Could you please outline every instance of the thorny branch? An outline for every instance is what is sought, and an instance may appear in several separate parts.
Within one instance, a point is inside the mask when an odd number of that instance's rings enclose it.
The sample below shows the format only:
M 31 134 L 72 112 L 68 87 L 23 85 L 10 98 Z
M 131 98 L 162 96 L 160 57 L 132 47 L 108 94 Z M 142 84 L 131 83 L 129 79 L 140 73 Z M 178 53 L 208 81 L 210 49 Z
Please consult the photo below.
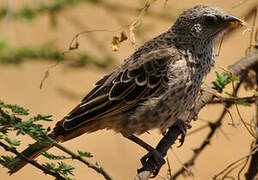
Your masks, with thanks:
M 44 167 L 35 161 L 28 158 L 22 154 L 17 151 L 14 147 L 10 147 L 7 145 L 1 142 L 0 141 L 0 146 L 4 148 L 7 151 L 11 152 L 15 154 L 20 158 L 23 160 L 24 160 L 34 166 L 41 170 L 46 174 L 48 174 L 54 177 L 58 180 L 67 180 L 59 174 L 60 173 L 54 172 Z
M 233 76 L 241 76 L 253 67 L 258 63 L 258 48 L 256 45 L 248 55 L 242 58 L 238 61 L 232 65 L 228 67 L 229 71 L 231 72 Z M 156 149 L 163 157 L 166 156 L 168 150 L 171 145 L 173 145 L 176 140 L 180 134 L 178 126 L 173 124 L 165 135 L 161 140 L 157 146 Z M 186 167 L 192 166 L 194 163 L 194 161 L 205 147 L 209 144 L 210 140 L 220 125 L 223 118 L 227 112 L 226 108 L 230 107 L 233 103 L 227 103 L 225 108 L 219 119 L 214 123 L 211 124 L 210 127 L 212 130 L 208 135 L 206 139 L 200 147 L 194 150 L 194 156 L 187 162 L 183 165 Z M 214 97 L 213 93 L 209 92 L 215 92 L 215 87 L 213 83 L 207 84 L 206 91 L 202 92 L 197 101 L 193 111 L 189 115 L 188 121 L 191 121 L 207 103 L 213 101 Z M 154 161 L 151 157 L 143 167 L 139 170 L 135 180 L 141 180 L 148 179 L 155 170 Z M 186 171 L 184 167 L 174 174 L 173 179 L 174 179 L 184 172 Z M 235 90 L 236 93 L 239 88 L 241 83 L 239 83 Z
M 234 102 L 236 103 L 240 101 L 248 103 L 253 103 L 255 102 L 257 97 L 255 96 L 248 96 L 246 97 L 229 97 L 223 98 L 225 97 L 221 97 L 218 99 L 216 99 L 208 103 L 209 104 L 221 104 L 222 102 L 225 103 L 230 102 Z
M 235 164 L 245 159 L 250 156 L 251 156 L 257 152 L 258 151 L 258 147 L 256 147 L 252 152 L 247 155 L 246 155 L 243 157 L 235 161 L 230 164 L 223 170 L 214 176 L 213 179 L 215 179 L 222 174 L 227 170 L 229 169 Z
M 257 167 L 258 161 L 258 153 L 256 150 L 256 153 L 252 155 L 250 164 L 246 174 L 245 173 L 246 180 L 253 180 L 256 176 L 258 179 L 258 165 Z M 255 105 L 255 112 L 253 122 L 255 125 L 254 131 L 255 131 L 257 138 L 258 136 L 258 98 L 256 98 Z M 253 142 L 254 145 L 252 146 L 258 146 L 258 140 L 257 140 Z M 258 85 L 258 78 L 257 80 L 258 74 L 256 73 L 256 84 Z M 255 69 L 258 73 L 258 64 Z M 258 90 L 258 87 L 257 85 L 256 90 Z

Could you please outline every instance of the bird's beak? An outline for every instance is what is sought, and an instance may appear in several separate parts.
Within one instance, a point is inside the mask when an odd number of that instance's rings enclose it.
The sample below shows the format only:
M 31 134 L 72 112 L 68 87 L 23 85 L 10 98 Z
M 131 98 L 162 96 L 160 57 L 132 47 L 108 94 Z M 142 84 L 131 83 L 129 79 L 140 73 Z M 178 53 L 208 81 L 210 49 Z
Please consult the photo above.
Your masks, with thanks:
M 229 16 L 225 17 L 225 20 L 228 24 L 230 28 L 235 28 L 236 27 L 243 26 L 244 25 L 243 21 L 236 17 L 232 16 Z

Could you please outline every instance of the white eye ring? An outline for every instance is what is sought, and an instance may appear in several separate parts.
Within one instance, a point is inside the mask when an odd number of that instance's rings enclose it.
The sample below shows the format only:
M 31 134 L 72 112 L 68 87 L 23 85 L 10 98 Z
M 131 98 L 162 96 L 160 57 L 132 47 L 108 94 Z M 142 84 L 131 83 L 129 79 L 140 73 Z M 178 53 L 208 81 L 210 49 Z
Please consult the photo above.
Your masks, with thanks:
M 199 24 L 194 24 L 196 25 L 192 26 L 191 30 L 190 30 L 192 35 L 197 38 L 199 38 L 201 34 L 202 30 L 202 28 L 201 24 L 197 23 Z

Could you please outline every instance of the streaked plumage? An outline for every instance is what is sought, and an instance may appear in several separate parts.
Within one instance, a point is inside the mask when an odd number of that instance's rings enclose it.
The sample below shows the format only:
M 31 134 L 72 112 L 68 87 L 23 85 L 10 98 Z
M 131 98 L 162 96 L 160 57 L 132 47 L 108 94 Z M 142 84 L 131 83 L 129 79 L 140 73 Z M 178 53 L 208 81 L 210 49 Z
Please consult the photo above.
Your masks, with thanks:
M 134 58 L 133 56 L 127 59 L 122 66 L 96 83 L 96 87 L 87 95 L 77 107 L 73 110 L 56 126 L 55 133 L 58 134 L 58 127 L 61 126 L 61 130 L 70 131 L 78 127 L 83 125 L 87 132 L 90 132 L 105 128 L 109 128 L 122 133 L 127 134 L 124 129 L 123 124 L 126 126 L 126 119 L 130 118 L 131 114 L 148 100 L 148 99 L 158 97 L 168 88 L 168 80 L 167 76 L 168 66 L 171 62 L 176 60 L 176 54 L 178 54 L 175 48 L 166 48 L 153 51 L 147 52 L 138 57 L 137 61 L 131 62 Z M 119 124 L 116 126 L 113 124 Z

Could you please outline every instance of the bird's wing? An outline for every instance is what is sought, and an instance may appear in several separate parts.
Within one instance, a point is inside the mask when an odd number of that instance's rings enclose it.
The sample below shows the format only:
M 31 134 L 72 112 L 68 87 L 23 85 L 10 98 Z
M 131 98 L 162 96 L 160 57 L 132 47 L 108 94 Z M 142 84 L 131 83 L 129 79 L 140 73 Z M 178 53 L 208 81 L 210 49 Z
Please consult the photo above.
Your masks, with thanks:
M 122 66 L 112 73 L 104 77 L 95 84 L 95 88 L 82 100 L 80 104 L 71 111 L 63 120 L 63 126 L 65 130 L 71 130 L 85 123 L 101 118 L 105 118 L 119 114 L 129 110 L 136 106 L 138 102 L 149 97 L 159 96 L 166 87 L 168 82 L 167 73 L 168 65 L 174 60 L 176 55 L 175 48 L 170 48 L 166 49 L 162 49 L 143 54 L 136 59 L 132 58 L 127 59 Z

